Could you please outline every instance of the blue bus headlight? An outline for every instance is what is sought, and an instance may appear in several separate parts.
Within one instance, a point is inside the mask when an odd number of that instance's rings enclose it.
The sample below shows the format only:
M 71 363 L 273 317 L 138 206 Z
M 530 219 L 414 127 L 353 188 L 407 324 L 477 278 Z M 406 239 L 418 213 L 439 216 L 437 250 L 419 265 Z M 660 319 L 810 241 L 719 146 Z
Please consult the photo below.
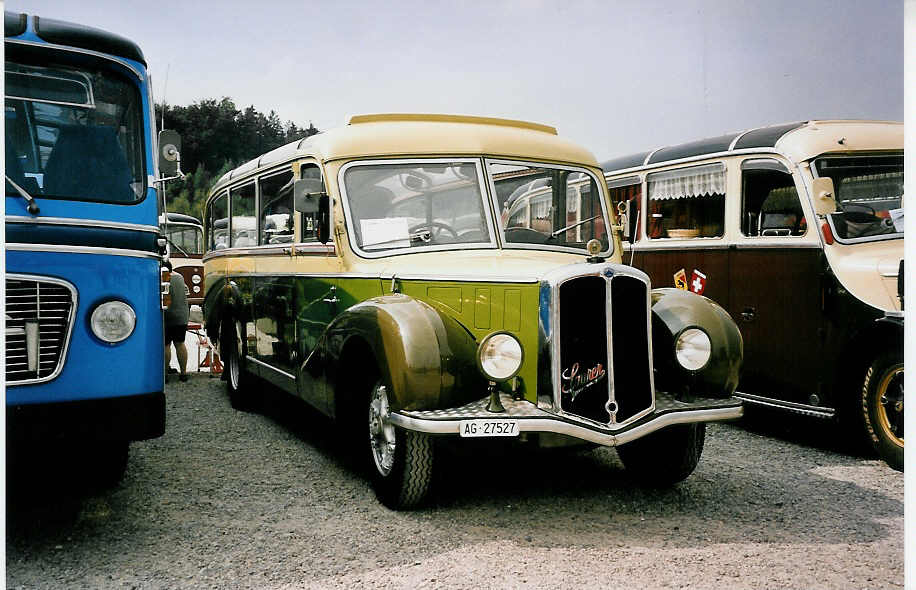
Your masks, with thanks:
M 98 305 L 91 315 L 90 320 L 90 325 L 93 332 L 99 339 L 109 343 L 121 342 L 130 336 L 136 326 L 136 315 L 131 306 L 124 302 L 112 300 Z
M 480 343 L 478 350 L 478 367 L 488 380 L 498 382 L 505 381 L 515 376 L 521 367 L 523 356 L 521 344 L 513 335 L 503 332 L 498 332 L 489 335 Z
M 682 332 L 677 338 L 675 345 L 675 355 L 678 362 L 683 368 L 693 372 L 703 368 L 708 362 L 711 356 L 711 342 L 709 337 L 706 332 L 698 328 L 688 328 Z

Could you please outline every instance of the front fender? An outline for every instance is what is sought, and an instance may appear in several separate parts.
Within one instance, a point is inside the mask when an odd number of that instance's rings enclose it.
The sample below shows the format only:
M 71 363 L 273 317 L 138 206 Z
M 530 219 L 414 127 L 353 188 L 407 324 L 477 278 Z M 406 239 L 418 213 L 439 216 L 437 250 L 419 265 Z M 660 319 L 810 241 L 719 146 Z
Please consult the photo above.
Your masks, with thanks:
M 221 329 L 226 317 L 237 317 L 237 313 L 240 309 L 242 304 L 242 296 L 239 288 L 233 281 L 223 278 L 209 288 L 206 293 L 203 308 L 205 329 L 210 341 L 216 345 L 218 351 L 221 340 Z
M 486 395 L 487 384 L 475 363 L 477 344 L 472 334 L 453 318 L 414 298 L 401 294 L 391 294 L 370 299 L 353 306 L 338 316 L 328 328 L 327 352 L 334 376 L 364 370 L 358 364 L 375 362 L 383 380 L 390 387 L 389 400 L 392 410 L 432 410 L 458 406 Z M 355 338 L 365 345 L 352 348 L 358 350 L 370 349 L 375 359 L 356 358 L 346 353 Z M 347 380 L 336 378 L 337 383 Z
M 739 329 L 728 313 L 712 300 L 688 291 L 672 288 L 659 288 L 652 291 L 652 316 L 653 358 L 656 374 L 655 381 L 657 389 L 662 391 L 691 393 L 715 397 L 727 397 L 732 395 L 737 387 L 743 358 L 743 342 Z M 691 326 L 701 328 L 708 334 L 712 347 L 712 355 L 707 365 L 696 371 L 687 371 L 676 360 L 674 346 L 676 337 Z

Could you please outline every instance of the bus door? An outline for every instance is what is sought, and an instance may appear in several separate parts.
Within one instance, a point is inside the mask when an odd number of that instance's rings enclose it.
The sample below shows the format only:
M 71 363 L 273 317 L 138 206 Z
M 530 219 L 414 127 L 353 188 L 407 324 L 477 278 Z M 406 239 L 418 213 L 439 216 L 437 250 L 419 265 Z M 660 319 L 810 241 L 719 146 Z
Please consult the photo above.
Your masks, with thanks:
M 745 159 L 741 165 L 741 183 L 740 232 L 730 253 L 730 285 L 726 308 L 740 328 L 744 341 L 744 364 L 739 392 L 817 406 L 811 395 L 818 392 L 820 345 L 819 331 L 822 314 L 820 307 L 822 252 L 814 230 L 809 230 L 792 175 L 778 160 L 767 158 Z

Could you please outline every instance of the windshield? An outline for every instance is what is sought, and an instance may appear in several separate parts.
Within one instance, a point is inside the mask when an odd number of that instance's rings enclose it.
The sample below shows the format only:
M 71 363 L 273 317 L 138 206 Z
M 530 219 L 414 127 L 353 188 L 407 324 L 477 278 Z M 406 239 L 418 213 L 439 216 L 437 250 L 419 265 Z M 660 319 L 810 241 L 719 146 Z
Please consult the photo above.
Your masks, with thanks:
M 596 239 L 601 242 L 603 252 L 610 250 L 605 212 L 602 206 L 602 196 L 594 177 L 584 172 L 557 167 L 527 165 L 508 162 L 488 162 L 488 169 L 493 180 L 500 213 L 500 221 L 506 247 L 557 247 L 584 250 L 589 240 Z
M 201 255 L 203 252 L 203 245 L 202 228 L 198 226 L 169 224 L 163 228 L 174 256 L 175 254 L 188 255 Z
M 818 177 L 830 177 L 833 181 L 838 210 L 830 215 L 832 224 L 838 238 L 843 239 L 867 238 L 877 236 L 901 237 L 903 233 L 903 208 L 904 176 L 902 155 L 869 155 L 865 156 L 832 156 L 815 159 L 814 167 Z
M 420 248 L 439 248 L 461 243 L 463 248 L 470 244 L 489 245 L 493 242 L 481 186 L 479 166 L 477 161 L 441 161 L 352 165 L 345 168 L 344 183 L 347 212 L 356 246 L 365 252 L 402 251 Z
M 133 203 L 143 199 L 147 184 L 144 171 L 143 128 L 140 94 L 137 85 L 127 78 L 107 70 L 61 66 L 38 66 L 8 61 L 5 65 L 5 156 L 6 176 L 33 196 L 121 203 Z M 20 194 L 7 181 L 6 195 Z

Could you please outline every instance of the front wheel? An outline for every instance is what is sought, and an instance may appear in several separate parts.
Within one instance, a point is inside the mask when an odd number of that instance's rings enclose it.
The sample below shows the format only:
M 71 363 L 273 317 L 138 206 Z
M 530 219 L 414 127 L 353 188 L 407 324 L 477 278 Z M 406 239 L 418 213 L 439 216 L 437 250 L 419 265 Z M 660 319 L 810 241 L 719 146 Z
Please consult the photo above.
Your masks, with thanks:
M 224 344 L 221 351 L 225 365 L 227 391 L 231 406 L 235 409 L 241 411 L 251 411 L 254 406 L 250 389 L 250 380 L 246 371 L 242 357 L 242 351 L 241 326 L 237 324 L 231 324 L 224 331 Z
M 706 427 L 705 422 L 673 425 L 636 440 L 617 447 L 618 456 L 628 471 L 641 481 L 652 486 L 667 487 L 685 479 L 695 470 L 703 450 Z
M 890 467 L 898 471 L 904 471 L 904 365 L 901 351 L 883 353 L 876 358 L 867 371 L 861 392 L 861 409 L 867 434 L 875 450 Z
M 421 503 L 427 496 L 432 478 L 433 446 L 430 437 L 426 434 L 398 429 L 389 420 L 389 406 L 386 386 L 378 381 L 373 387 L 369 397 L 368 425 L 369 437 L 369 460 L 373 486 L 377 496 L 384 505 L 395 510 L 411 509 Z

